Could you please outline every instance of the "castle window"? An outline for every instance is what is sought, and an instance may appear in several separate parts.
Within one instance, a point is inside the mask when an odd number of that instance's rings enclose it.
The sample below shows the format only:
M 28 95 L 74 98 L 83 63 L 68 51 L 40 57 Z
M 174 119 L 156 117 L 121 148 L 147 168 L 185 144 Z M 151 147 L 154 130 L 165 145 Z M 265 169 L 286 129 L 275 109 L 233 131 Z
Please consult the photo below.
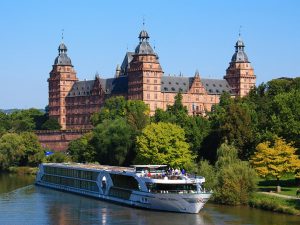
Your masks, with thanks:
M 147 94 L 147 99 L 150 99 L 150 94 Z
M 175 88 L 173 87 L 170 89 L 173 91 L 175 91 Z
M 156 78 L 154 81 L 155 85 L 157 82 Z
M 165 84 L 164 83 L 162 80 L 161 84 Z
M 157 90 L 157 86 L 154 86 L 154 90 Z
M 152 64 L 150 64 L 149 67 L 152 68 Z
M 212 91 L 212 89 L 209 89 L 210 94 Z
M 209 86 L 209 84 L 206 84 L 206 86 Z
M 216 89 L 216 92 L 219 93 L 219 91 L 220 90 Z
M 184 81 L 183 85 L 187 85 L 186 84 Z
M 166 87 L 163 88 L 165 89 L 163 90 L 168 91 L 168 88 Z
M 178 81 L 177 83 L 176 81 L 176 85 L 179 85 Z
M 181 88 L 179 88 L 179 91 L 182 92 L 184 90 Z
M 148 79 L 145 81 L 148 83 L 150 83 L 150 80 Z
M 216 87 L 215 83 L 214 85 L 213 83 L 213 87 Z
M 171 82 L 168 83 L 171 84 Z
M 157 94 L 155 94 L 154 97 L 154 99 L 157 99 Z
M 147 86 L 147 90 L 149 91 L 150 90 L 150 86 Z
M 219 87 L 222 87 L 222 84 L 220 84 Z

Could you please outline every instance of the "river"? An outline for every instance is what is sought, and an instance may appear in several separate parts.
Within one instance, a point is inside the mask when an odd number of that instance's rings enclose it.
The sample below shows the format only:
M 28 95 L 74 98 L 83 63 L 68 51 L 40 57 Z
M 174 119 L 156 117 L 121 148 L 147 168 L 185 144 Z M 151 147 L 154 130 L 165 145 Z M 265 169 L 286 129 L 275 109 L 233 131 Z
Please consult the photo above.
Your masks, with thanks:
M 0 174 L 0 224 L 7 225 L 29 225 L 44 224 L 55 225 L 59 224 L 66 225 L 70 224 L 74 225 L 79 224 L 98 224 L 107 225 L 116 224 L 126 225 L 135 224 L 148 225 L 152 224 L 165 225 L 238 225 L 242 224 L 253 225 L 300 225 L 300 217 L 274 213 L 247 207 L 238 207 L 222 206 L 208 203 L 199 214 L 188 214 L 161 212 L 137 209 L 106 202 L 86 197 L 45 188 L 33 185 L 34 177 L 25 175 Z

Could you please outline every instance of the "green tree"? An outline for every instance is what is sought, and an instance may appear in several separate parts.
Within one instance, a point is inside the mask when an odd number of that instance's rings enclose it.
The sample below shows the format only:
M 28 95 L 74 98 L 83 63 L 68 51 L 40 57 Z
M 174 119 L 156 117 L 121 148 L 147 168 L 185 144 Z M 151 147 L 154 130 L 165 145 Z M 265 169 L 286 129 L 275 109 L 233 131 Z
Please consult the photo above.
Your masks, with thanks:
M 25 147 L 23 143 L 23 140 L 18 134 L 14 133 L 5 133 L 0 139 L 0 170 L 5 170 L 9 168 L 11 166 L 17 166 L 22 156 L 24 155 Z
M 53 118 L 49 118 L 47 119 L 46 119 L 44 123 L 41 125 L 41 129 L 44 130 L 60 130 L 61 128 L 61 127 L 57 119 Z
M 279 181 L 282 176 L 287 173 L 293 173 L 300 168 L 300 161 L 297 155 L 295 155 L 296 148 L 292 147 L 291 143 L 286 143 L 284 139 L 280 138 L 276 138 L 274 144 L 268 141 L 261 143 L 257 145 L 255 154 L 252 156 L 251 161 L 252 164 L 258 174 L 263 177 L 273 177 L 277 179 L 278 183 L 278 190 L 280 192 Z
M 214 190 L 214 200 L 223 204 L 236 205 L 245 204 L 248 202 L 250 195 L 254 192 L 256 185 L 256 174 L 254 170 L 250 166 L 248 162 L 241 161 L 238 157 L 237 152 L 239 151 L 233 146 L 225 143 L 221 145 L 217 152 L 218 156 L 218 159 L 216 163 L 217 175 L 217 182 L 216 186 Z
M 175 167 L 184 168 L 189 170 L 193 170 L 195 156 L 193 156 L 189 148 L 188 144 L 185 140 L 185 135 L 184 130 L 175 124 L 167 123 L 159 122 L 161 123 L 153 123 L 144 128 L 141 135 L 137 137 L 137 153 L 136 162 L 144 164 L 166 164 Z
M 95 149 L 96 153 L 96 159 L 100 164 L 117 165 L 124 165 L 128 166 L 132 161 L 135 155 L 134 148 L 134 133 L 132 127 L 127 123 L 125 119 L 121 118 L 118 118 L 114 120 L 105 120 L 101 123 L 97 125 L 93 132 L 94 137 L 91 142 Z
M 204 188 L 207 190 L 213 190 L 216 188 L 217 182 L 216 171 L 213 165 L 212 165 L 206 160 L 200 160 L 198 164 L 198 168 L 197 173 L 198 174 L 201 176 L 205 177 Z
M 135 130 L 139 132 L 148 124 L 150 119 L 149 114 L 150 111 L 148 106 L 142 101 L 138 100 L 125 100 L 125 98 L 121 96 L 113 97 L 106 100 L 104 105 L 99 113 L 92 114 L 91 120 L 93 125 L 96 126 L 101 123 L 105 120 L 114 120 L 119 118 L 123 118 L 127 120 L 128 124 Z
M 145 126 L 149 124 L 150 120 L 149 114 L 150 112 L 148 105 L 146 105 L 143 101 L 135 100 L 128 100 L 126 106 L 126 118 L 128 123 L 133 129 L 137 131 L 141 131 Z
M 96 160 L 96 152 L 94 147 L 91 143 L 91 141 L 93 137 L 93 133 L 91 132 L 84 135 L 78 139 L 74 140 L 70 142 L 68 148 L 68 152 L 72 158 L 73 161 L 82 163 L 83 162 L 95 162 Z
M 20 136 L 22 139 L 22 145 L 24 145 L 24 153 L 21 158 L 19 164 L 21 166 L 36 166 L 40 163 L 41 163 L 44 158 L 44 152 L 41 145 L 38 140 L 37 136 L 34 133 L 30 132 L 24 132 L 20 134 Z
M 270 120 L 272 128 L 272 132 L 284 138 L 289 142 L 294 142 L 296 147 L 300 148 L 300 93 L 300 89 L 298 90 L 292 90 L 287 93 L 282 93 L 275 96 L 272 102 L 272 109 L 271 120 Z
M 95 113 L 91 118 L 92 123 L 95 127 L 96 126 L 101 123 L 105 120 L 113 120 L 119 118 L 124 118 L 126 115 L 126 101 L 124 97 L 122 96 L 118 96 L 116 97 L 108 98 L 105 102 L 99 113 Z

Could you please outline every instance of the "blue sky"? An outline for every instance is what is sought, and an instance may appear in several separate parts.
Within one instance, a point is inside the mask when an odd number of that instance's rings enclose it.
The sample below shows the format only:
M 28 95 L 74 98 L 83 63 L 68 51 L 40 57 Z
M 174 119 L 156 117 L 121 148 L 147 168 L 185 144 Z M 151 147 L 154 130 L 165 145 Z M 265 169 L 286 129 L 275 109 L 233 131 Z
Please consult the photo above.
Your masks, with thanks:
M 87 79 L 93 79 L 96 71 L 104 78 L 113 77 L 116 65 L 121 63 L 127 50 L 132 51 L 138 43 L 138 34 L 143 27 L 142 21 L 145 17 L 145 28 L 150 36 L 150 43 L 155 46 L 163 69 L 166 74 L 177 74 L 181 73 L 186 76 L 193 76 L 196 70 L 199 70 L 201 77 L 222 79 L 229 62 L 234 51 L 234 45 L 238 37 L 239 27 L 242 26 L 241 33 L 246 46 L 245 50 L 255 70 L 257 77 L 257 84 L 276 78 L 284 76 L 293 77 L 300 76 L 300 1 L 262 0 L 245 1 L 239 0 L 181 0 L 166 1 L 158 0 L 144 1 L 88 0 L 84 1 L 60 0 L 29 0 L 23 1 L 9 0 L 0 2 L 0 26 L 1 30 L 0 43 L 0 77 L 1 81 L 0 96 L 0 108 L 44 108 L 48 102 L 48 86 L 47 79 L 57 53 L 57 48 L 61 41 L 61 30 L 64 29 L 64 41 L 69 49 L 68 53 L 80 80 Z

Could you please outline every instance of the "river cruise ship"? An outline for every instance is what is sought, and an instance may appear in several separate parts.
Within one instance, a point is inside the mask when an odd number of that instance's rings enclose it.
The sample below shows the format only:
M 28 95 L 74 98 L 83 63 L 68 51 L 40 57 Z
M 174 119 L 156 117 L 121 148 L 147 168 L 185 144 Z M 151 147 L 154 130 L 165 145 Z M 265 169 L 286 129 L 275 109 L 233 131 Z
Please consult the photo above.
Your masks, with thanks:
M 211 196 L 211 192 L 206 192 L 202 187 L 202 183 L 206 180 L 202 177 L 190 176 L 186 174 L 172 172 L 167 170 L 167 166 L 163 165 L 135 165 L 131 167 L 122 167 L 88 164 L 64 163 L 44 163 L 39 166 L 39 170 L 36 177 L 36 184 L 47 187 L 85 195 L 101 199 L 137 207 L 149 209 L 187 213 L 198 213 Z

